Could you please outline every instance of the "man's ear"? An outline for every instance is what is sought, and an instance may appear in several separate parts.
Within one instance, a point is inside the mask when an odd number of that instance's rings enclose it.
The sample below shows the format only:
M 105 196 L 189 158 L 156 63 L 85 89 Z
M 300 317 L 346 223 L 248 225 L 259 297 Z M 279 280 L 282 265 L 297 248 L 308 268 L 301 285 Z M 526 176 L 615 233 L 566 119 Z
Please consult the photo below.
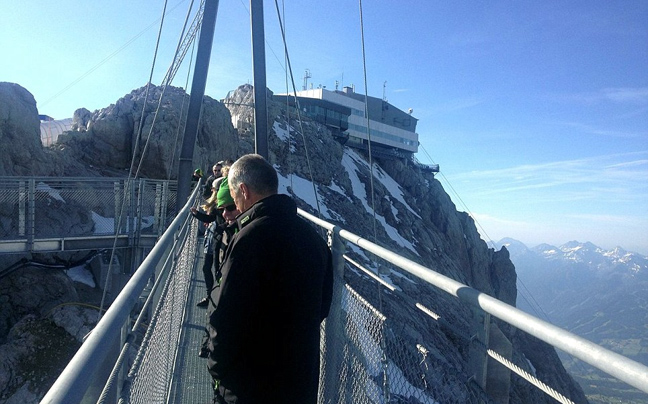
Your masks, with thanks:
M 249 189 L 246 184 L 242 183 L 240 184 L 239 185 L 239 191 L 244 200 L 249 199 L 250 195 Z

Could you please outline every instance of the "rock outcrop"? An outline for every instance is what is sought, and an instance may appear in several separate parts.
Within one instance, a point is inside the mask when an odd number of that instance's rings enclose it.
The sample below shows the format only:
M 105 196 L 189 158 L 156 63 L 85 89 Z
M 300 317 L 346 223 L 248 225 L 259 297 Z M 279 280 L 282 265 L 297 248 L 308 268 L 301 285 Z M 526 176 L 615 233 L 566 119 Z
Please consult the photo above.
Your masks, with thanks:
M 46 156 L 40 141 L 40 124 L 35 100 L 32 94 L 17 84 L 0 82 L 0 141 L 3 151 L 0 155 L 0 176 L 13 175 L 33 175 L 39 171 L 39 166 L 44 163 Z
M 60 270 L 45 270 L 38 268 L 24 268 L 0 280 L 0 402 L 21 402 L 26 403 L 39 401 L 28 399 L 37 392 L 41 398 L 56 378 L 56 374 L 62 370 L 61 363 L 70 359 L 81 344 L 80 340 L 59 326 L 64 323 L 54 321 L 52 315 L 56 312 L 59 319 L 70 309 L 60 305 L 75 302 L 79 303 L 79 298 L 71 280 Z M 76 316 L 75 321 L 84 318 Z M 97 312 L 93 310 L 96 320 Z M 87 325 L 83 330 L 89 330 Z
M 176 177 L 184 128 L 180 123 L 186 115 L 189 97 L 182 89 L 171 87 L 165 89 L 153 85 L 134 90 L 106 108 L 92 112 L 82 108 L 74 112 L 72 130 L 59 135 L 58 142 L 48 148 L 43 147 L 40 140 L 40 126 L 35 99 L 27 90 L 14 83 L 0 83 L 0 139 L 6 152 L 0 156 L 0 175 L 43 176 L 126 176 L 131 167 L 138 177 L 165 179 Z M 198 130 L 192 164 L 205 170 L 217 161 L 234 157 L 239 154 L 237 133 L 232 126 L 229 111 L 219 102 L 205 95 L 203 102 L 202 117 Z
M 92 113 L 85 109 L 75 111 L 72 130 L 60 136 L 55 149 L 70 154 L 70 158 L 103 170 L 127 171 L 133 162 L 133 172 L 142 177 L 164 179 L 176 179 L 184 129 L 181 123 L 186 117 L 186 111 L 189 100 L 187 94 L 181 89 L 169 86 L 165 91 L 162 87 L 151 86 L 147 91 L 146 87 L 135 90 L 108 107 Z M 237 156 L 237 132 L 232 128 L 229 113 L 223 105 L 209 97 L 205 97 L 193 157 L 193 165 L 204 170 L 219 160 Z

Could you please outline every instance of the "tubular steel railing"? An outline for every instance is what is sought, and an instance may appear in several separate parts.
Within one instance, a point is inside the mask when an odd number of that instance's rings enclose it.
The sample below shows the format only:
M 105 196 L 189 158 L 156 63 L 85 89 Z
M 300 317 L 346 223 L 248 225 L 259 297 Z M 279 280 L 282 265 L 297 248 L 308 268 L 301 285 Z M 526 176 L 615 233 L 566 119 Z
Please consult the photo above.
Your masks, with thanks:
M 607 349 L 533 316 L 527 313 L 479 291 L 436 272 L 373 243 L 363 238 L 316 217 L 302 210 L 298 210 L 300 215 L 315 224 L 329 231 L 333 238 L 338 237 L 372 253 L 377 256 L 441 290 L 455 297 L 472 307 L 494 316 L 563 351 L 628 384 L 648 394 L 648 367 Z M 499 356 L 490 354 L 493 358 Z
M 166 279 L 181 255 L 194 255 L 196 245 L 185 245 L 191 233 L 195 242 L 195 231 L 190 233 L 191 229 L 196 230 L 195 221 L 190 220 L 189 212 L 200 187 L 195 187 L 192 196 L 181 210 L 109 308 L 40 403 L 72 403 L 105 401 L 107 393 L 114 381 L 113 376 L 118 372 L 124 353 L 132 342 L 138 327 L 142 322 L 140 314 L 135 322 L 135 326 L 124 336 L 123 329 L 130 329 L 131 312 L 141 300 L 146 300 L 139 313 L 146 313 L 149 305 L 156 309 L 162 292 L 158 286 L 164 283 L 158 280 Z M 94 396 L 95 392 L 88 392 L 91 385 L 96 385 L 96 373 L 99 368 L 113 368 L 112 364 L 116 364 L 100 396 Z M 109 357 L 110 350 L 105 348 L 114 345 L 114 341 L 122 341 L 118 350 L 119 357 Z M 154 282 L 153 286 L 150 290 L 145 287 Z M 150 295 L 145 299 L 143 295 L 145 291 Z

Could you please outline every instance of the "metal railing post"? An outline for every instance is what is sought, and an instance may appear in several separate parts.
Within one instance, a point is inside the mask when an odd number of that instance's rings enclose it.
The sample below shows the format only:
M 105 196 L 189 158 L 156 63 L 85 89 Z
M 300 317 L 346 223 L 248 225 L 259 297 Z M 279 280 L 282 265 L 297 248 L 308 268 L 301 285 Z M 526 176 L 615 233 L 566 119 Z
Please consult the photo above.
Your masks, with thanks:
M 24 181 L 19 181 L 18 198 L 18 206 L 19 210 L 18 215 L 18 236 L 26 236 L 26 227 L 27 207 L 26 203 L 28 199 L 28 184 Z
M 489 344 L 490 314 L 486 313 L 482 310 L 472 307 L 471 309 L 473 316 L 469 350 L 469 365 L 474 378 L 476 382 L 482 389 L 486 389 L 487 373 L 487 365 L 488 361 L 487 348 Z
M 127 233 L 129 237 L 129 246 L 133 247 L 134 243 L 135 229 L 136 195 L 136 186 L 131 179 L 128 189 L 128 195 L 126 216 L 127 224 Z M 140 182 L 138 179 L 138 183 Z
M 135 240 L 134 247 L 138 248 L 140 244 L 140 239 L 142 227 L 142 212 L 145 187 L 145 180 L 141 178 L 138 182 L 137 197 L 137 201 L 135 205 L 134 219 L 135 221 L 134 232 Z
M 27 195 L 27 215 L 26 220 L 27 242 L 29 247 L 29 251 L 33 250 L 34 241 L 35 237 L 35 194 L 36 188 L 35 183 L 35 179 L 31 178 L 28 183 L 29 187 Z
M 120 213 L 123 200 L 123 189 L 120 181 L 116 181 L 113 183 L 114 203 L 114 225 L 113 234 L 119 234 L 118 229 L 120 228 L 121 220 Z
M 485 390 L 489 396 L 498 404 L 509 404 L 511 377 L 511 370 L 496 360 L 492 358 L 485 352 L 486 357 L 488 358 Z M 512 344 L 500 329 L 496 322 L 490 321 L 488 341 L 488 349 L 496 352 L 507 360 L 512 361 Z
M 162 207 L 163 203 L 162 194 L 162 184 L 156 183 L 155 186 L 155 191 L 154 214 L 154 232 L 159 235 L 162 224 L 163 217 L 162 214 Z
M 323 373 L 324 377 L 322 378 L 324 385 L 322 389 L 322 402 L 338 402 L 338 393 L 340 362 L 341 342 L 345 340 L 343 336 L 344 323 L 342 319 L 343 310 L 342 307 L 342 301 L 344 285 L 344 275 L 345 263 L 344 256 L 346 248 L 344 242 L 339 236 L 339 229 L 338 227 L 328 230 L 328 244 L 331 250 L 332 255 L 333 273 L 333 297 L 329 313 L 329 315 L 326 320 L 325 331 L 325 337 L 323 343 L 325 350 Z
M 162 195 L 162 209 L 160 215 L 162 222 L 162 228 L 157 232 L 160 236 L 166 228 L 167 224 L 168 204 L 170 192 L 170 182 L 166 180 L 163 184 Z M 176 199 L 176 204 L 178 204 L 180 200 Z

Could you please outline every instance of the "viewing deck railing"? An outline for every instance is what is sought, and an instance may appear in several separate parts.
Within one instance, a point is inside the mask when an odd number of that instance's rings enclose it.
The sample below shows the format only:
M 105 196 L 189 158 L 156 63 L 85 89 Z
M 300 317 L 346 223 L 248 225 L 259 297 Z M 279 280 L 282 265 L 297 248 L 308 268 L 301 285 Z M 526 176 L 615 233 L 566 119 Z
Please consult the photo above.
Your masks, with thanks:
M 173 219 L 176 208 L 176 181 L 169 181 L 145 179 L 129 180 L 121 178 L 22 177 L 0 177 L 0 253 L 44 252 L 112 248 L 117 233 L 116 247 L 121 248 L 138 246 L 151 247 Z

